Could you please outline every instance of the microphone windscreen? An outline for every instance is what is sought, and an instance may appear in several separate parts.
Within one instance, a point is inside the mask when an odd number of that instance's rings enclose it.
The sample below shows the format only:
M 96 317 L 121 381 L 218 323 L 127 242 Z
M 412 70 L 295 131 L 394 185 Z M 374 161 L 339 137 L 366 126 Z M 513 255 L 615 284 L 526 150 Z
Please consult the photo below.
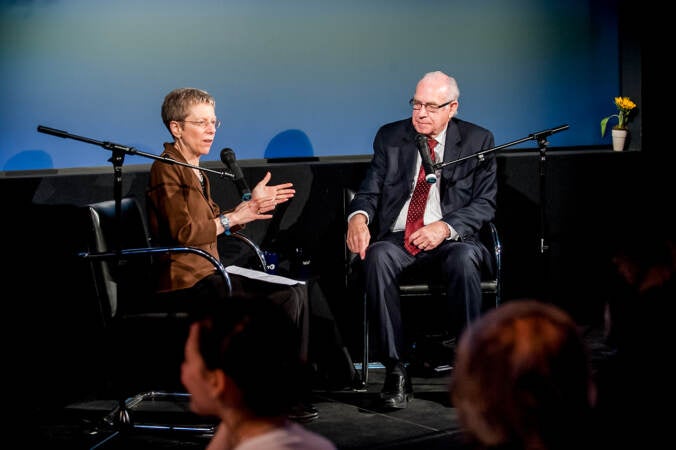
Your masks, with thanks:
M 230 164 L 236 160 L 236 157 L 234 151 L 230 148 L 225 148 L 221 150 L 220 157 L 222 162 L 229 166 Z

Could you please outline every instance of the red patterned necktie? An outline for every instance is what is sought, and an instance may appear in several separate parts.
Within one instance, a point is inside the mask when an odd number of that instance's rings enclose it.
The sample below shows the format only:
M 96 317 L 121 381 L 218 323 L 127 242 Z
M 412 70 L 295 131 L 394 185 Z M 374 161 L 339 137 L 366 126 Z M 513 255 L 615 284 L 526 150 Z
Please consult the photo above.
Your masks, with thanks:
M 416 255 L 421 249 L 409 243 L 409 238 L 412 233 L 423 226 L 423 218 L 429 191 L 431 184 L 425 180 L 425 173 L 423 165 L 421 164 L 418 176 L 409 206 L 407 215 L 404 239 L 404 246 L 412 255 Z M 434 150 L 437 144 L 436 139 L 428 138 L 428 144 L 432 161 L 435 161 Z

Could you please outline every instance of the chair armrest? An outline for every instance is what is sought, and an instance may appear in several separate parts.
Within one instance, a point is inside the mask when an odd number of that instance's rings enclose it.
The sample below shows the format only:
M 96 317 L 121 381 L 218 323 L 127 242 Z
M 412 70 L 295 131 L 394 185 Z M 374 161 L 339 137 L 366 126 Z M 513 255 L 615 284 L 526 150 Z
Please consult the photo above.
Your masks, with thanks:
M 232 288 L 230 278 L 220 261 L 207 252 L 201 249 L 193 247 L 146 247 L 140 248 L 123 249 L 119 251 L 109 252 L 84 252 L 78 253 L 78 256 L 84 259 L 95 260 L 110 260 L 123 257 L 131 257 L 155 254 L 190 253 L 196 254 L 201 256 L 208 260 L 214 266 L 216 270 L 223 278 L 228 289 L 228 295 L 232 295 Z
M 266 263 L 264 254 L 260 248 L 249 238 L 240 232 L 239 231 L 230 235 L 233 237 L 240 240 L 250 247 L 254 251 L 258 258 L 258 262 L 260 265 L 259 270 L 265 271 L 266 267 Z

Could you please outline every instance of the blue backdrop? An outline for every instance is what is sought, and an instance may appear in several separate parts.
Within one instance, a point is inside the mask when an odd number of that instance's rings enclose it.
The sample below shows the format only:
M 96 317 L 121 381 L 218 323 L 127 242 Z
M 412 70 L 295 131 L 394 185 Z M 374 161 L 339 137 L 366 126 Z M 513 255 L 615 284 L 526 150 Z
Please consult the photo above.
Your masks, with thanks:
M 188 85 L 205 89 L 215 96 L 217 116 L 223 121 L 210 155 L 202 160 L 219 160 L 220 148 L 233 147 L 239 159 L 262 158 L 281 151 L 281 156 L 306 155 L 325 156 L 371 154 L 373 137 L 379 125 L 411 115 L 408 103 L 418 79 L 427 71 L 440 69 L 456 77 L 461 90 L 459 116 L 493 130 L 498 145 L 567 123 L 570 128 L 549 138 L 552 147 L 609 145 L 610 137 L 600 137 L 599 121 L 616 111 L 611 99 L 619 93 L 617 0 L 507 0 L 503 1 L 401 0 L 337 0 L 330 3 L 313 0 L 241 0 L 163 1 L 17 0 L 0 2 L 0 171 L 109 166 L 110 152 L 98 146 L 36 132 L 39 124 L 100 141 L 111 141 L 157 155 L 170 136 L 161 122 L 160 107 L 165 94 L 174 88 Z M 125 159 L 126 164 L 148 164 L 153 161 L 138 156 Z M 514 148 L 538 148 L 534 141 Z

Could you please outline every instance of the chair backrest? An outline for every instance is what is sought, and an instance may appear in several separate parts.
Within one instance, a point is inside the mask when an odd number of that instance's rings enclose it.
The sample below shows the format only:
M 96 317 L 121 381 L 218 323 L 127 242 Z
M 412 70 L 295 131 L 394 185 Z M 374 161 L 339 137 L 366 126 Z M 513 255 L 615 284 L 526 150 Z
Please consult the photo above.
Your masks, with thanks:
M 130 249 L 147 248 L 151 246 L 144 213 L 137 199 L 132 197 L 121 198 L 119 221 L 116 212 L 116 205 L 114 199 L 86 205 L 85 209 L 88 216 L 90 225 L 88 241 L 90 251 L 102 253 Z M 95 286 L 102 305 L 110 317 L 116 316 L 120 307 L 118 299 L 146 299 L 153 295 L 155 278 L 152 254 L 148 254 L 131 257 L 109 258 L 92 261 L 92 274 L 95 280 Z
M 100 255 L 87 255 L 92 259 L 91 268 L 95 288 L 102 310 L 104 321 L 122 314 L 137 314 L 162 316 L 166 314 L 176 314 L 176 309 L 172 311 L 166 298 L 156 302 L 156 283 L 158 276 L 154 262 L 156 255 L 183 253 L 192 253 L 209 260 L 225 279 L 226 285 L 230 287 L 230 279 L 225 270 L 223 263 L 199 248 L 183 246 L 165 247 L 153 247 L 146 220 L 146 216 L 138 199 L 131 197 L 125 197 L 120 200 L 120 215 L 118 220 L 115 200 L 109 200 L 90 204 L 85 207 L 90 226 L 88 239 L 90 251 Z M 225 242 L 237 243 L 236 252 L 241 255 L 246 255 L 252 267 L 262 270 L 266 269 L 262 251 L 247 237 L 239 233 L 234 233 L 229 237 L 219 240 L 219 251 L 225 249 Z M 166 310 L 157 310 L 160 306 Z

